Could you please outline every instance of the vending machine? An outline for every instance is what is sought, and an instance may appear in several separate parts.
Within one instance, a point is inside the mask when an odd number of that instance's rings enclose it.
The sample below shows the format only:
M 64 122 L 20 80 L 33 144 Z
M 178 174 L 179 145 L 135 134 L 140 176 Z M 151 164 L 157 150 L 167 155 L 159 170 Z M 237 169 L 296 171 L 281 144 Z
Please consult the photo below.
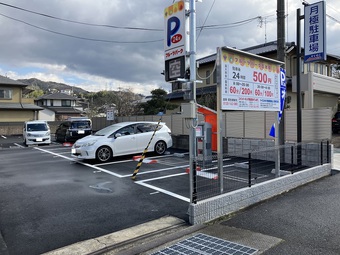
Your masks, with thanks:
M 197 158 L 198 164 L 203 166 L 203 168 L 208 167 L 212 165 L 212 126 L 210 123 L 204 122 L 205 123 L 200 123 L 196 128 L 196 140 L 197 154 Z

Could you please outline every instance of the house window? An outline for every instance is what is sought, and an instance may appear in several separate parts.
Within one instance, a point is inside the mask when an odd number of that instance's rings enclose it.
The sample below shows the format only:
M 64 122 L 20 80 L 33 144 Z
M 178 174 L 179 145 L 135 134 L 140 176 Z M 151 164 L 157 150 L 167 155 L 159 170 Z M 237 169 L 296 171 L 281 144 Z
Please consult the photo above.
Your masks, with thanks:
M 207 70 L 206 73 L 206 84 L 209 85 L 210 83 L 210 70 Z
M 61 102 L 63 107 L 70 107 L 71 105 L 71 100 L 62 100 L 62 102 Z
M 8 89 L 0 89 L 0 99 L 12 99 L 12 90 Z
M 314 72 L 317 73 L 318 73 L 319 66 L 316 62 L 314 65 Z
M 53 106 L 53 99 L 51 99 L 50 102 L 50 106 Z
M 216 84 L 217 82 L 217 73 L 216 68 L 213 74 L 213 83 Z

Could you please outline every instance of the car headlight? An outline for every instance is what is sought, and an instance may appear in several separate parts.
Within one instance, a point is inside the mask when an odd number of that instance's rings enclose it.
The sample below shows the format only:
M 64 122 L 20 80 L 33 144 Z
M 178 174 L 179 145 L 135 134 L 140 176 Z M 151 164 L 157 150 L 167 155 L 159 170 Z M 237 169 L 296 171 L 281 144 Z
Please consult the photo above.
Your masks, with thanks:
M 97 141 L 98 140 L 94 140 L 83 144 L 82 147 L 86 147 L 94 145 Z
M 50 134 L 50 132 L 48 132 L 44 135 L 47 136 L 51 135 Z
M 31 133 L 27 133 L 28 138 L 29 137 L 33 135 Z

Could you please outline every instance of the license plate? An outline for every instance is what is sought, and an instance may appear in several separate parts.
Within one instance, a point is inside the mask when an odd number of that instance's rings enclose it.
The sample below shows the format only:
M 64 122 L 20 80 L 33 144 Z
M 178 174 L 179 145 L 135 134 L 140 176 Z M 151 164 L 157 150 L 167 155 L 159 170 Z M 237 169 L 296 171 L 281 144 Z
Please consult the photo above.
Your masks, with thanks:
M 76 153 L 76 149 L 71 149 L 71 153 L 74 154 Z
M 86 132 L 84 130 L 80 130 L 79 129 L 78 134 L 84 134 Z
M 39 142 L 43 141 L 43 139 L 41 138 L 36 138 L 36 141 Z

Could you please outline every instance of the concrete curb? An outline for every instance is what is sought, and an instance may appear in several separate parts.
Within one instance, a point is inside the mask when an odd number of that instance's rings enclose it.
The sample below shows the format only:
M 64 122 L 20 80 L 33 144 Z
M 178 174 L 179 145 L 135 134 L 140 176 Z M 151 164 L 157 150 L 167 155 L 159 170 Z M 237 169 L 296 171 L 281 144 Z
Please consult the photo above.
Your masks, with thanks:
M 117 249 L 122 250 L 126 246 L 130 247 L 136 240 L 150 238 L 151 234 L 161 235 L 158 233 L 168 231 L 171 229 L 176 229 L 187 225 L 184 221 L 175 217 L 169 216 L 164 217 L 129 228 L 103 236 L 88 240 L 80 242 L 61 248 L 43 254 L 46 255 L 67 255 L 71 254 L 73 255 L 96 254 L 101 254 L 106 251 Z

